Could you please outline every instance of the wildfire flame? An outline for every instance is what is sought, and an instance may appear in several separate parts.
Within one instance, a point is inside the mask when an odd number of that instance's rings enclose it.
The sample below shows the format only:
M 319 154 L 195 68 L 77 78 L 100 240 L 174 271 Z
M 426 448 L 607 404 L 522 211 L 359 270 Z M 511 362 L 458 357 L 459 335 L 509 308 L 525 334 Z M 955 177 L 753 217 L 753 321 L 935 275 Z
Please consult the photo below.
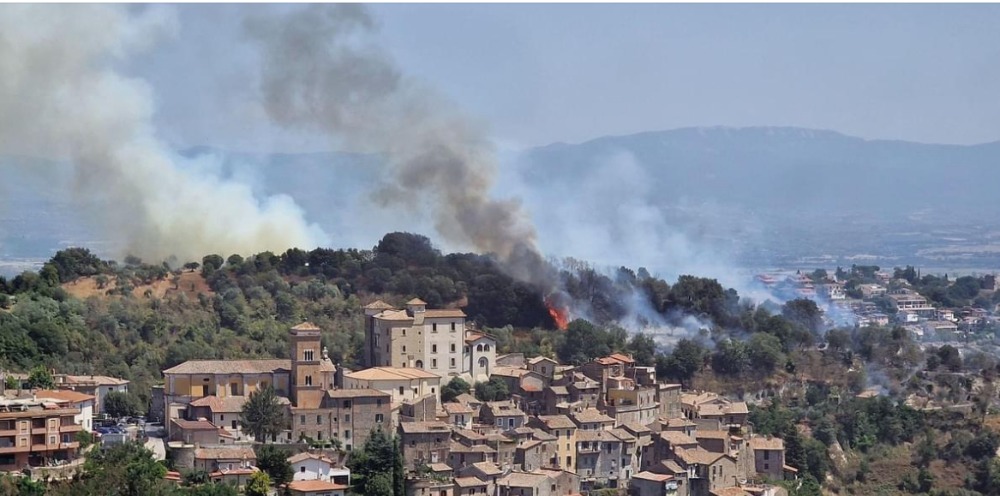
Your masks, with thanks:
M 563 306 L 559 305 L 552 300 L 554 300 L 551 296 L 544 299 L 544 301 L 549 313 L 559 330 L 564 330 L 568 327 L 569 318 L 568 309 Z

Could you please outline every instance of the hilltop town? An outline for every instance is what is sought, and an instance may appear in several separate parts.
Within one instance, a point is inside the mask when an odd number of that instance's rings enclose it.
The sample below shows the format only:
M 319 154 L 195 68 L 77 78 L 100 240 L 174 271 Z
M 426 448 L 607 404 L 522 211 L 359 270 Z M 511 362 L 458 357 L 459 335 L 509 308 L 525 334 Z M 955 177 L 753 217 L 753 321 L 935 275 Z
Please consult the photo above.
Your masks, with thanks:
M 174 271 L 134 260 L 119 268 L 80 252 L 60 253 L 37 275 L 29 273 L 4 284 L 7 306 L 0 315 L 5 332 L 0 430 L 0 487 L 14 494 L 100 494 L 108 484 L 132 487 L 119 494 L 268 494 L 521 495 L 621 494 L 654 496 L 867 494 L 879 487 L 901 495 L 953 489 L 989 494 L 1000 467 L 992 454 L 1000 444 L 995 413 L 997 361 L 989 355 L 994 320 L 989 276 L 951 280 L 899 268 L 894 275 L 867 267 L 759 280 L 787 303 L 751 305 L 711 280 L 685 275 L 673 284 L 622 268 L 613 280 L 586 267 L 562 275 L 569 299 L 590 293 L 596 322 L 575 318 L 560 331 L 544 308 L 531 307 L 531 317 L 492 309 L 482 297 L 491 270 L 488 259 L 441 256 L 411 235 L 389 235 L 372 253 L 322 251 L 206 259 Z M 605 318 L 616 313 L 615 304 L 636 291 L 661 315 L 695 316 L 712 326 L 660 346 L 651 334 L 630 334 Z M 99 340 L 115 340 L 127 364 L 120 379 L 107 364 L 117 357 L 93 348 L 94 375 L 81 373 L 74 354 L 88 345 L 63 327 Z M 400 288 L 413 274 L 430 281 L 429 303 L 414 293 L 368 290 L 383 266 L 381 289 Z M 33 349 L 16 347 L 19 329 L 37 343 Z M 534 329 L 501 324 L 530 318 L 542 319 Z M 47 315 L 52 326 L 30 327 L 34 315 Z M 137 464 L 147 467 L 145 479 L 125 475 Z M 450 274 L 459 290 L 442 292 L 449 284 L 434 274 Z M 943 320 L 954 324 L 954 330 L 927 330 Z M 543 304 L 545 295 L 526 293 L 523 300 Z M 335 285 L 318 281 L 317 273 L 337 277 Z M 464 273 L 450 272 L 450 264 L 469 264 Z M 214 342 L 215 349 L 190 347 L 203 340 Z M 162 364 L 153 376 L 145 372 L 152 363 Z

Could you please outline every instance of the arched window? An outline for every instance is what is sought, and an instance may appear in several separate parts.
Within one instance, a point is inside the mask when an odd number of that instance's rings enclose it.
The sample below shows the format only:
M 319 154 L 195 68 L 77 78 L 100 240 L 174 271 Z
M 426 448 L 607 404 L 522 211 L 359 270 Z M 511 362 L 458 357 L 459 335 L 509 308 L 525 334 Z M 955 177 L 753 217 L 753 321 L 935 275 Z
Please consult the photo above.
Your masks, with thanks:
M 423 364 L 422 360 L 417 360 L 415 363 L 415 367 L 421 369 L 423 368 Z
M 484 346 L 484 351 L 489 352 L 490 350 L 490 344 L 489 346 L 488 344 Z
M 482 352 L 483 350 L 483 345 L 481 344 L 479 345 L 477 345 L 477 352 Z
M 488 361 L 486 357 L 481 357 L 478 361 L 479 367 L 482 368 L 487 368 L 488 364 Z

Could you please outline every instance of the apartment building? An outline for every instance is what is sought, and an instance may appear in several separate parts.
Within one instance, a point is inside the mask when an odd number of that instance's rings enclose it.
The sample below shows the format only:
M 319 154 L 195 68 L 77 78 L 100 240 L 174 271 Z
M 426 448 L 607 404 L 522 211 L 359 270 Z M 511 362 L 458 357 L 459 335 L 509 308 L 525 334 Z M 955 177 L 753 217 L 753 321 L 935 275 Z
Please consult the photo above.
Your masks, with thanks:
M 79 443 L 76 439 L 76 434 L 85 428 L 76 421 L 81 409 L 68 401 L 36 398 L 0 398 L 0 471 L 19 471 L 28 467 L 44 466 L 59 461 L 74 460 L 78 456 Z

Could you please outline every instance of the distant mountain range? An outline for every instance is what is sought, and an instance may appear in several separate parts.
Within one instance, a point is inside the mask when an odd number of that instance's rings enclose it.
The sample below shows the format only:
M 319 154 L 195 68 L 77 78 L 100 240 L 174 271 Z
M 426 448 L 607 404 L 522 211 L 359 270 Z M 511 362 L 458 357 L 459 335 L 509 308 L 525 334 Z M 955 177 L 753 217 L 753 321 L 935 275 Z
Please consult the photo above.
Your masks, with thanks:
M 598 258 L 623 246 L 636 247 L 627 257 L 641 261 L 651 253 L 670 252 L 664 264 L 685 262 L 679 251 L 705 252 L 705 246 L 752 266 L 809 264 L 875 260 L 887 265 L 902 262 L 983 267 L 1000 266 L 1000 204 L 996 190 L 1000 184 L 1000 142 L 966 146 L 863 139 L 829 131 L 785 127 L 711 128 L 682 129 L 603 137 L 577 144 L 556 143 L 505 156 L 495 194 L 520 197 L 538 227 L 540 243 L 547 253 Z M 349 153 L 253 154 L 198 147 L 180 152 L 187 156 L 214 154 L 222 157 L 222 173 L 248 183 L 261 195 L 288 194 L 342 246 L 368 247 L 385 232 L 403 229 L 433 235 L 432 224 L 415 212 L 381 212 L 368 199 L 382 172 L 376 157 Z M 65 165 L 9 157 L 0 159 L 0 226 L 0 258 L 45 258 L 63 245 L 100 243 L 79 223 L 79 209 L 69 200 L 71 185 Z M 47 173 L 39 176 L 28 171 L 41 166 Z M 998 242 L 997 256 L 989 248 Z

